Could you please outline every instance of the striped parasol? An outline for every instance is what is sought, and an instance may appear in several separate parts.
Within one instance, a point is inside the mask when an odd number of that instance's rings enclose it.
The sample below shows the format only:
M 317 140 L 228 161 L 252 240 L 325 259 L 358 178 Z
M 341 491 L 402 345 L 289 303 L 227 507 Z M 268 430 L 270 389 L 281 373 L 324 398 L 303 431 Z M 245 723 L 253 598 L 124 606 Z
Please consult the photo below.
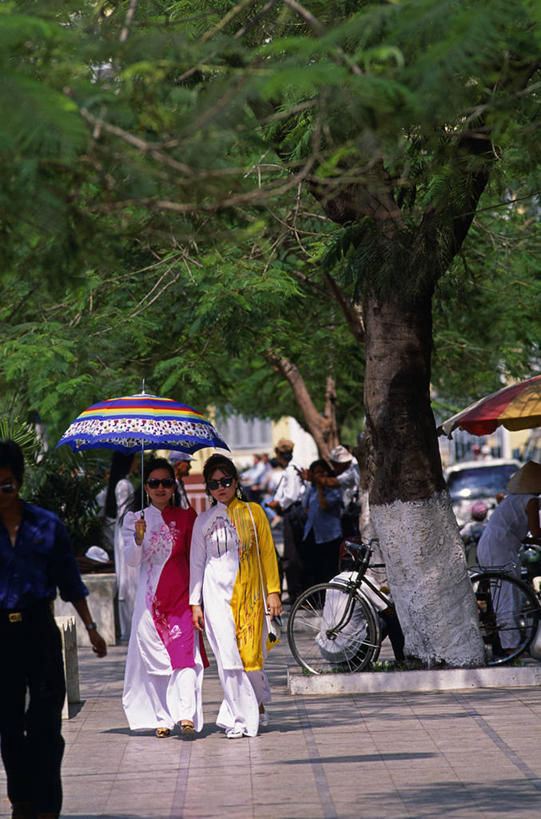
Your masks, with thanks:
M 75 451 L 100 448 L 120 450 L 127 453 L 147 449 L 165 448 L 190 454 L 205 447 L 229 448 L 210 421 L 197 411 L 171 399 L 143 393 L 140 394 L 110 399 L 95 404 L 82 412 L 72 423 L 60 439 L 57 446 L 67 444 Z
M 166 449 L 189 454 L 206 447 L 229 449 L 211 422 L 194 409 L 171 399 L 147 394 L 143 390 L 141 394 L 110 399 L 95 404 L 82 412 L 72 423 L 59 440 L 57 447 L 66 444 L 76 451 L 102 448 L 132 453 L 141 452 L 141 474 L 143 475 L 144 450 Z M 143 515 L 143 485 L 141 485 L 141 515 Z
M 442 423 L 438 431 L 451 437 L 453 430 L 459 428 L 478 436 L 491 434 L 498 426 L 502 425 L 509 430 L 529 429 L 541 426 L 541 375 L 537 375 L 493 393 L 481 399 Z

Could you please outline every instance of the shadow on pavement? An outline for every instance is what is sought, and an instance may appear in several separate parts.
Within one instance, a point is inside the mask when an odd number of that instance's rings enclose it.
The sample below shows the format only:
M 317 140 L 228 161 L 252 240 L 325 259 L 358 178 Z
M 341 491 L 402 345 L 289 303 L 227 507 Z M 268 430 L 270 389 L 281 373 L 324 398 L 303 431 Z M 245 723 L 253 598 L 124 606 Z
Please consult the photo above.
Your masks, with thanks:
M 439 755 L 434 753 L 412 752 L 398 752 L 394 753 L 380 753 L 355 755 L 322 757 L 318 756 L 316 762 L 326 764 L 351 763 L 380 762 L 398 760 L 407 760 L 429 758 L 437 757 Z M 309 757 L 305 759 L 295 759 L 285 760 L 277 764 L 290 765 L 296 765 L 311 764 L 315 760 Z
M 473 782 L 462 782 L 457 788 L 457 783 L 447 782 L 437 782 L 422 786 L 405 786 L 400 788 L 400 795 L 406 806 L 413 805 L 433 804 L 437 809 L 437 815 L 449 817 L 455 812 L 463 817 L 466 803 L 468 810 L 468 816 L 485 815 L 492 817 L 501 814 L 513 814 L 518 811 L 521 816 L 539 816 L 539 807 L 541 780 L 529 780 L 509 779 L 496 783 L 485 784 Z

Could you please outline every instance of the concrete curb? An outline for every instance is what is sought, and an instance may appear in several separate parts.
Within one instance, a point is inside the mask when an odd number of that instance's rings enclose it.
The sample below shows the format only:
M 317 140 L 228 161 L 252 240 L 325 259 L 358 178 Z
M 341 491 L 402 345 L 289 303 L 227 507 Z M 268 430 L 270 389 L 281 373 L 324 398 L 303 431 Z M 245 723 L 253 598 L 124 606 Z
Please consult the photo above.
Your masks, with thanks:
M 297 668 L 287 667 L 287 686 L 290 694 L 311 695 L 327 695 L 348 693 L 358 693 L 371 694 L 452 690 L 479 688 L 511 688 L 541 685 L 541 665 L 537 666 L 460 669 L 419 670 L 388 672 L 363 672 L 347 674 L 333 674 L 319 675 L 305 674 Z

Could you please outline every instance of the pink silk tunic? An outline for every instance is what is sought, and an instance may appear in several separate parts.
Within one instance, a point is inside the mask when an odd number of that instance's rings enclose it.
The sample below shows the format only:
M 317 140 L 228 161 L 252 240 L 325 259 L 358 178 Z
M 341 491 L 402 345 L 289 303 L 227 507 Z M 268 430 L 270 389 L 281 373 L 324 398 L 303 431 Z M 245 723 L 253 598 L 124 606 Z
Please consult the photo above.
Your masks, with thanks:
M 194 667 L 194 632 L 189 597 L 190 544 L 196 514 L 192 508 L 186 509 L 175 507 L 167 507 L 161 514 L 172 536 L 172 551 L 162 569 L 152 602 L 152 618 L 158 633 L 169 655 L 172 669 Z M 208 667 L 208 661 L 202 640 L 200 635 L 200 651 L 204 667 Z

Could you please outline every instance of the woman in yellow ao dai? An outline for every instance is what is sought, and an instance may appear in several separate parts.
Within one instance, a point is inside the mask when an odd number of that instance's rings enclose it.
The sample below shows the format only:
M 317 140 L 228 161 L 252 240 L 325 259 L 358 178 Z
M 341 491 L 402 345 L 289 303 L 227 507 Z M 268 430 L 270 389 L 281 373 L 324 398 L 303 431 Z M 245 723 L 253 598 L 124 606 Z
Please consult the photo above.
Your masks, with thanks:
M 263 705 L 270 700 L 270 688 L 263 668 L 264 610 L 265 602 L 273 617 L 281 613 L 280 584 L 275 549 L 266 515 L 258 504 L 244 502 L 237 497 L 239 484 L 237 470 L 231 460 L 216 454 L 205 463 L 204 478 L 214 505 L 198 517 L 194 525 L 190 557 L 190 600 L 195 627 L 205 631 L 216 660 L 224 697 L 216 722 L 230 738 L 256 735 L 261 724 L 269 724 Z M 267 600 L 263 600 L 262 579 Z

